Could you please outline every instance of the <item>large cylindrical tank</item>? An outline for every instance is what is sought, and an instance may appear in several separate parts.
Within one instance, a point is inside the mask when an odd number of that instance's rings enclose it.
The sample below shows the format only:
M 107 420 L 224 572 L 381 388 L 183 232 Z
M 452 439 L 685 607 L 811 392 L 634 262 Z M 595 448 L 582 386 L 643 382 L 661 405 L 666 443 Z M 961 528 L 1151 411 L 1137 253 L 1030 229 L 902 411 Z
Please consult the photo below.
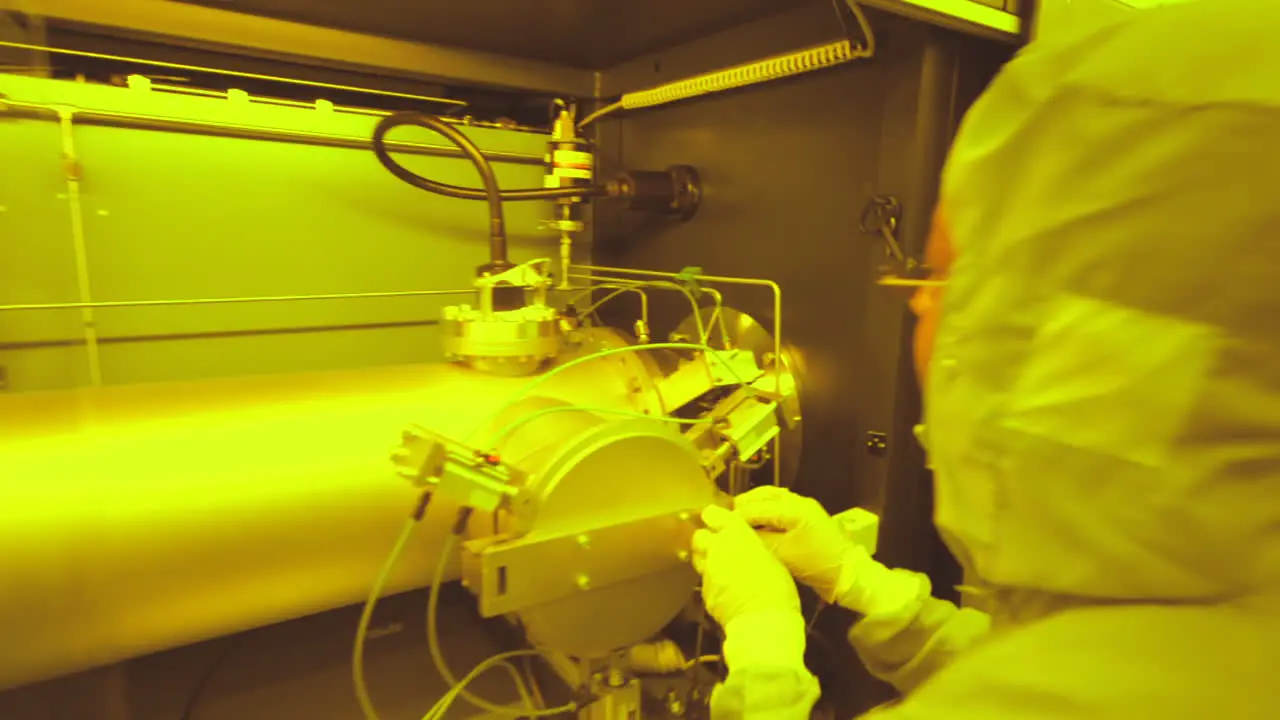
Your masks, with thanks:
M 410 422 L 461 439 L 489 421 L 523 391 L 530 379 L 483 375 L 458 366 L 439 364 L 299 375 L 35 393 L 0 397 L 0 602 L 0 689 L 358 602 L 366 596 L 416 498 L 416 490 L 396 475 L 388 454 Z M 625 353 L 581 364 L 537 386 L 534 395 L 577 405 L 659 412 L 652 362 L 635 353 Z M 392 577 L 388 593 L 427 584 L 455 509 L 438 501 Z M 618 335 L 595 330 L 578 353 L 626 344 Z M 445 577 L 458 577 L 454 557 Z M 565 412 L 566 424 L 582 421 Z

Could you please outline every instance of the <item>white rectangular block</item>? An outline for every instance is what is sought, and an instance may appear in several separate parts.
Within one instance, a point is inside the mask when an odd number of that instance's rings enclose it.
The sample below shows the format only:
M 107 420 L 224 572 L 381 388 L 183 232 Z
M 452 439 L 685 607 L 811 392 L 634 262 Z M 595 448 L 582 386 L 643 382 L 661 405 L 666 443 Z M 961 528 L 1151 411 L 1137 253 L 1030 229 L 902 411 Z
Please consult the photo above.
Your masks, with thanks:
M 874 556 L 877 548 L 879 521 L 878 515 L 862 508 L 855 507 L 834 516 L 847 536 L 856 543 L 866 549 L 869 554 Z

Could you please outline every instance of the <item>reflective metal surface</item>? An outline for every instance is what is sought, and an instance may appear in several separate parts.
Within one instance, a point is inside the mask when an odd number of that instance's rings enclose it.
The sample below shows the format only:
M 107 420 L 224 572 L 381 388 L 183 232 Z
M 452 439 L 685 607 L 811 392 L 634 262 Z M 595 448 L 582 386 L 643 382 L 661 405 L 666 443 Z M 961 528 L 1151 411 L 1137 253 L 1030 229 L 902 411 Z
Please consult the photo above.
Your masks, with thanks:
M 456 435 L 487 426 L 528 379 L 483 376 L 451 365 L 420 365 L 357 371 L 0 395 L 0 495 L 6 500 L 1 528 L 0 625 L 6 632 L 6 647 L 22 652 L 0 652 L 0 689 L 362 601 L 416 498 L 415 488 L 397 477 L 387 456 L 408 422 Z M 584 364 L 540 386 L 536 394 L 573 404 L 630 409 L 639 406 L 625 364 L 602 361 Z M 392 578 L 388 593 L 425 585 L 438 560 L 454 507 L 436 503 Z M 457 577 L 456 559 L 451 558 L 446 577 Z

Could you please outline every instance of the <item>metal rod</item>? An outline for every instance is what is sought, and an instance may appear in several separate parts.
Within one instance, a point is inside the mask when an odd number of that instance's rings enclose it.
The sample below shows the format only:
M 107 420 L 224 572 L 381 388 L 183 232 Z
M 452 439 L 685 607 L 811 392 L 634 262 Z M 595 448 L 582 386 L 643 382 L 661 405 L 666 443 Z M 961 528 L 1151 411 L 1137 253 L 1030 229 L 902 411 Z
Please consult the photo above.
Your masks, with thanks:
M 106 60 L 144 64 L 169 69 L 208 73 L 248 79 L 271 81 L 333 90 L 363 93 L 465 107 L 467 103 L 459 100 L 420 95 L 323 82 L 303 80 L 262 74 L 242 72 L 209 67 L 159 61 L 100 53 L 74 50 L 0 40 L 0 47 L 5 47 Z
M 63 159 L 63 170 L 65 178 L 72 236 L 81 319 L 86 348 L 86 356 L 91 385 L 97 387 L 102 385 L 101 359 L 92 298 L 80 188 L 79 160 L 75 149 L 72 111 L 62 110 L 58 113 Z
M 763 287 L 770 289 L 773 298 L 774 330 L 774 368 L 775 390 L 780 393 L 782 389 L 783 356 L 782 349 L 782 288 L 774 281 L 762 279 L 688 274 L 588 265 L 575 265 L 574 268 L 592 273 L 628 274 L 643 277 L 658 277 L 676 281 L 684 279 L 691 279 L 700 281 Z M 781 485 L 781 447 L 779 434 L 774 436 L 773 445 L 774 458 L 773 467 L 774 485 Z
M 157 333 L 141 335 L 99 336 L 98 341 L 100 346 L 133 343 L 146 343 L 273 336 L 301 335 L 306 334 L 430 327 L 438 325 L 439 320 L 418 320 L 414 321 L 379 322 L 331 325 L 314 325 L 291 327 L 272 327 L 231 330 Z M 72 347 L 83 345 L 83 340 L 71 339 L 45 339 L 24 341 L 0 342 L 0 352 Z
M 0 311 L 58 310 L 104 308 L 182 306 L 216 304 L 288 302 L 295 301 L 427 296 L 461 295 L 474 293 L 473 288 L 465 290 L 434 290 L 323 294 L 317 295 L 270 296 L 252 297 L 210 298 L 159 300 L 60 303 L 5 305 L 0 305 Z
M 891 277 L 884 277 L 876 280 L 875 284 L 880 286 L 893 287 L 921 288 L 924 287 L 944 287 L 948 282 L 944 280 L 924 279 L 915 279 Z
M 275 129 L 248 125 L 176 119 L 160 116 L 83 108 L 5 99 L 0 99 L 0 111 L 7 107 L 56 114 L 62 110 L 71 110 L 79 123 L 149 130 L 169 131 L 247 139 L 290 142 L 320 146 L 365 150 L 371 151 L 372 145 L 369 140 L 314 132 Z M 456 147 L 435 144 L 398 142 L 388 144 L 388 148 L 398 152 L 421 155 L 458 158 L 464 157 Z M 484 155 L 489 161 L 542 166 L 546 160 L 540 155 L 506 152 L 483 151 Z

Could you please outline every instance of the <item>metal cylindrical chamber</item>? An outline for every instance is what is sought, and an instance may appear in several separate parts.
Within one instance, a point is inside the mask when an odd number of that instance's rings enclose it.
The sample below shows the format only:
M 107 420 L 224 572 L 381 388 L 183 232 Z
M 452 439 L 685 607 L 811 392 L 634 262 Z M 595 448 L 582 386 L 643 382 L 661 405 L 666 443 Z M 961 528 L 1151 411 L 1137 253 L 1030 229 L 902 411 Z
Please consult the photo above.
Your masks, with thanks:
M 388 455 L 406 424 L 414 423 L 460 439 L 488 423 L 525 390 L 531 378 L 486 376 L 459 366 L 439 364 L 299 375 L 91 389 L 0 396 L 0 588 L 0 624 L 5 638 L 0 655 L 0 689 L 363 601 L 416 500 L 416 490 L 396 476 Z M 582 406 L 661 412 L 650 376 L 655 371 L 637 354 L 625 353 L 578 365 L 538 385 L 530 394 Z M 456 508 L 436 502 L 386 588 L 390 594 L 427 584 Z M 579 353 L 627 344 L 618 335 L 595 330 Z M 446 578 L 458 577 L 457 558 L 451 558 Z
M 494 451 L 525 475 L 511 506 L 495 516 L 474 514 L 469 530 L 475 541 L 465 544 L 463 580 L 479 597 L 482 615 L 516 614 L 530 641 L 541 647 L 581 658 L 599 657 L 651 639 L 676 616 L 696 591 L 697 575 L 689 562 L 690 541 L 700 511 L 717 500 L 717 486 L 707 473 L 701 451 L 672 422 L 581 410 L 548 398 L 533 398 L 511 406 L 507 414 L 520 426 Z

